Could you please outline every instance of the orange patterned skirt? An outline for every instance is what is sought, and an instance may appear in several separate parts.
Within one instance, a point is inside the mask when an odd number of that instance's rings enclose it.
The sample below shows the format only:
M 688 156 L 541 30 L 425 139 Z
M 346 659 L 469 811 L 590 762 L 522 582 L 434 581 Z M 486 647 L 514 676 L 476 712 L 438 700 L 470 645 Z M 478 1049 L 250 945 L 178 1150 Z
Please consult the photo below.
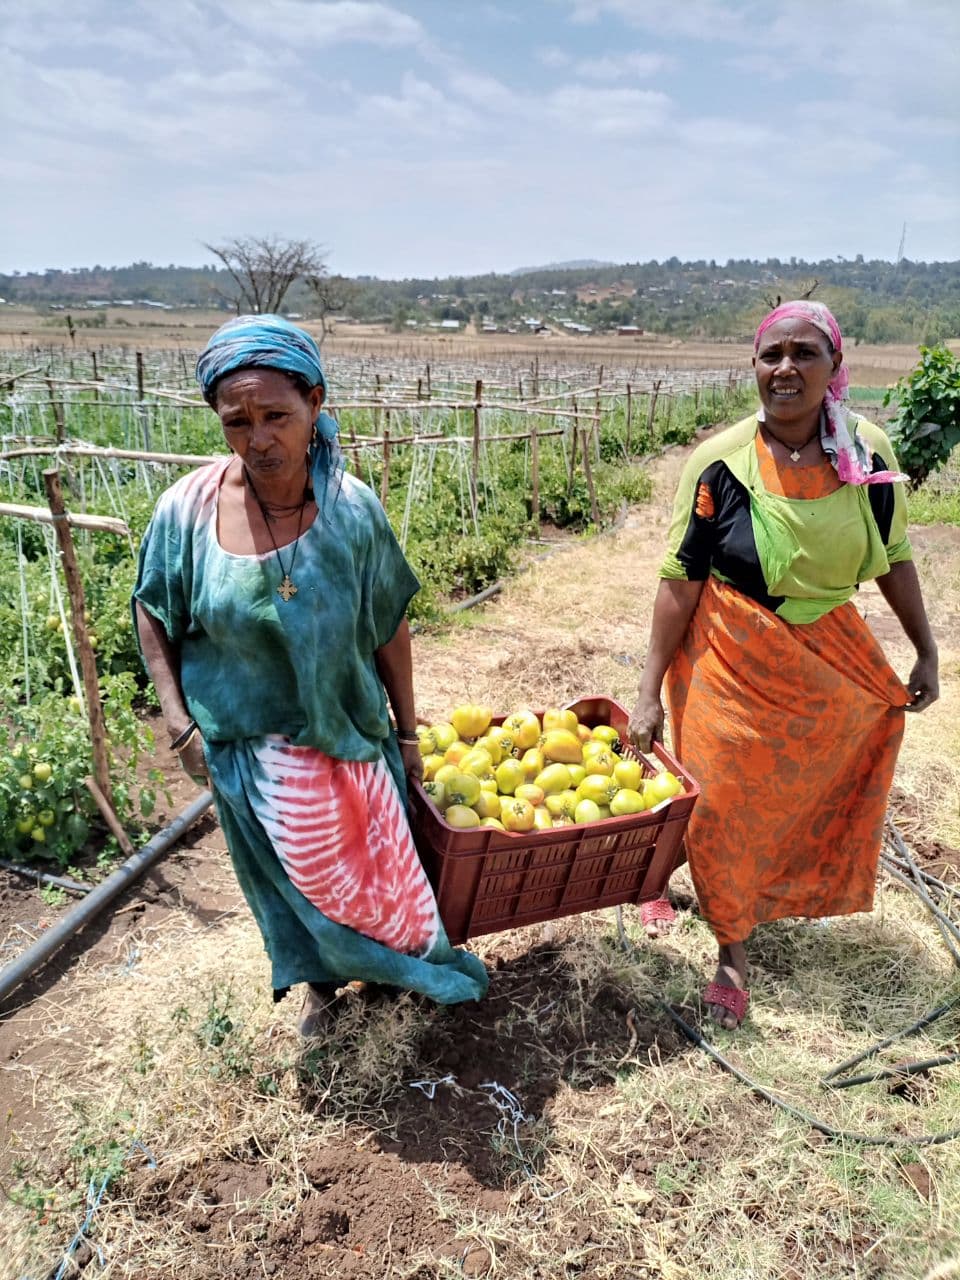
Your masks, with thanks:
M 871 909 L 886 806 L 904 725 L 903 708 L 909 697 L 853 603 L 843 605 L 812 624 L 790 625 L 728 585 L 708 579 L 683 643 L 667 672 L 666 691 L 675 751 L 703 788 L 687 830 L 687 854 L 700 906 L 721 945 L 746 939 L 756 923 L 782 918 L 842 915 Z

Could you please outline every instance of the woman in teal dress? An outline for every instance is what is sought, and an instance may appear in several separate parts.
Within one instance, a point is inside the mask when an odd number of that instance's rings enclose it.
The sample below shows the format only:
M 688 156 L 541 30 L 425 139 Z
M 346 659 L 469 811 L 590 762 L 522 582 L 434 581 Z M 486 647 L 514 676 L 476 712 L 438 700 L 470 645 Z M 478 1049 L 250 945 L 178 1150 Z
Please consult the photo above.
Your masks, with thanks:
M 295 983 L 309 983 L 301 1026 L 309 1033 L 320 1027 L 340 987 L 354 980 L 422 993 L 443 1004 L 482 998 L 488 979 L 478 958 L 450 946 L 411 837 L 405 811 L 406 777 L 420 772 L 406 607 L 419 586 L 372 491 L 343 469 L 335 421 L 322 410 L 326 386 L 318 349 L 310 336 L 278 315 L 241 316 L 219 328 L 198 360 L 197 375 L 204 397 L 219 415 L 230 455 L 183 478 L 161 496 L 142 543 L 133 604 L 141 646 L 174 747 L 188 772 L 210 784 L 238 880 L 263 936 L 277 1000 Z

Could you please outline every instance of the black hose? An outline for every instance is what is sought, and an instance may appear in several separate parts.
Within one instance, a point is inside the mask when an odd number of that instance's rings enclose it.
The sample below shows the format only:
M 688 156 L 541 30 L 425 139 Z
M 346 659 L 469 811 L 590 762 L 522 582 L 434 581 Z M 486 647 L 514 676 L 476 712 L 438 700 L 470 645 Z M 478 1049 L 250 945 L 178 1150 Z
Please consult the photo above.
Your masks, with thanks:
M 933 1134 L 921 1134 L 903 1138 L 863 1134 L 839 1129 L 802 1110 L 775 1094 L 729 1061 L 670 1005 L 661 1000 L 660 1006 L 688 1039 L 759 1097 L 828 1137 L 867 1146 L 901 1148 L 939 1145 L 960 1137 L 960 1128 Z M 833 1068 L 819 1080 L 824 1088 L 838 1089 L 890 1077 L 907 1075 L 960 1060 L 960 1053 L 923 1061 L 901 1064 L 897 1067 L 843 1080 L 838 1079 L 842 1072 L 880 1052 L 891 1044 L 916 1032 L 935 1021 L 960 1003 L 960 996 L 924 1015 L 908 1028 L 897 1032 Z M 917 865 L 889 817 L 886 832 L 914 878 L 909 878 L 885 860 L 885 871 L 917 894 L 939 926 L 944 942 L 959 968 L 960 957 L 952 944 L 951 934 L 960 942 L 960 931 L 933 901 L 923 882 L 924 874 Z M 621 946 L 629 955 L 637 949 L 627 936 L 623 922 L 622 907 L 616 906 L 616 924 Z

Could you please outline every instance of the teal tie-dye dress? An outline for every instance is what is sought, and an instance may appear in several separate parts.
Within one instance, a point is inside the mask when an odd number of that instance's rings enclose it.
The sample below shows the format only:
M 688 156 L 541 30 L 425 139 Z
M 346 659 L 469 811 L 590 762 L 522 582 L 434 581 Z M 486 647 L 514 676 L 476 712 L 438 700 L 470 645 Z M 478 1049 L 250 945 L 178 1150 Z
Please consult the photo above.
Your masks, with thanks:
M 299 539 L 292 571 L 293 543 L 280 552 L 298 590 L 287 602 L 276 591 L 283 575 L 276 554 L 236 555 L 221 549 L 215 532 L 218 496 L 230 458 L 183 477 L 162 495 L 144 537 L 134 598 L 160 622 L 180 654 L 183 696 L 202 733 L 217 809 L 241 888 L 261 929 L 277 992 L 297 982 L 377 981 L 418 991 L 444 1004 L 483 996 L 488 978 L 478 958 L 450 946 L 410 834 L 405 812 L 405 778 L 375 662 L 375 651 L 393 637 L 418 586 L 374 493 L 349 474 L 313 477 L 322 511 Z

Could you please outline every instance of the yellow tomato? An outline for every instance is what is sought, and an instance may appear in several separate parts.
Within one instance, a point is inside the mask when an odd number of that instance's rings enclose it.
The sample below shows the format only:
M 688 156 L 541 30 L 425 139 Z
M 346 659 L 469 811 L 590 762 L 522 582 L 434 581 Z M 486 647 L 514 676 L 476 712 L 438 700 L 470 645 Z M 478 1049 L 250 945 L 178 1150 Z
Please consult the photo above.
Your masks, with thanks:
M 478 777 L 491 774 L 493 762 L 489 753 L 485 750 L 475 746 L 459 759 L 459 767 L 462 772 L 471 773 Z
M 492 726 L 483 737 L 496 743 L 500 750 L 500 758 L 503 759 L 515 753 L 515 743 L 511 734 L 504 727 Z
M 490 756 L 492 765 L 496 765 L 500 763 L 504 755 L 503 750 L 494 733 L 488 732 L 477 739 L 474 749 L 482 749 Z
M 565 729 L 561 728 L 552 730 L 543 735 L 540 745 L 545 759 L 570 764 L 583 762 L 583 749 L 575 733 Z
M 545 799 L 545 805 L 553 817 L 563 817 L 572 818 L 578 801 L 574 790 L 568 789 L 556 794 L 548 794 Z
M 504 720 L 503 727 L 512 737 L 516 748 L 523 751 L 535 746 L 541 734 L 541 727 L 540 722 L 534 713 L 527 708 L 513 713 Z
M 572 764 L 567 766 L 571 779 L 571 786 L 576 788 L 586 775 L 586 768 L 581 764 Z
M 516 797 L 512 797 L 502 803 L 500 819 L 507 831 L 516 832 L 530 831 L 534 827 L 535 819 L 534 806 L 527 801 Z
M 588 799 L 597 804 L 605 804 L 610 802 L 620 788 L 614 779 L 608 775 L 594 774 L 588 774 L 576 790 L 577 799 Z
M 634 789 L 623 787 L 610 801 L 610 811 L 613 816 L 625 816 L 635 814 L 644 811 L 648 806 L 645 795 Z
M 545 794 L 542 788 L 532 783 L 524 783 L 517 787 L 514 793 L 515 797 L 525 800 L 535 807 L 543 804 L 545 798 Z
M 532 781 L 545 768 L 545 760 L 541 751 L 537 747 L 526 750 L 520 760 L 526 782 Z
M 458 775 L 460 771 L 456 765 L 448 762 L 436 769 L 433 775 L 433 780 L 446 785 L 449 780 Z
M 457 740 L 458 736 L 457 731 L 453 725 L 447 722 L 440 722 L 430 726 L 430 730 L 433 734 L 437 745 L 437 751 L 442 754 Z
M 569 788 L 571 784 L 571 776 L 569 767 L 562 763 L 553 763 L 548 765 L 538 774 L 534 780 L 535 785 L 541 788 L 546 795 L 557 793 Z
M 576 734 L 578 722 L 575 712 L 570 709 L 561 709 L 553 707 L 546 710 L 543 716 L 543 728 L 545 732 L 555 729 L 563 729 Z
M 574 816 L 575 824 L 582 825 L 600 820 L 600 810 L 598 805 L 590 799 L 581 799 L 577 804 Z
M 464 806 L 472 806 L 477 800 L 481 793 L 481 787 L 479 779 L 474 775 L 457 771 L 454 776 L 444 782 L 446 797 L 446 803 L 455 807 Z
M 447 748 L 444 753 L 444 758 L 448 763 L 459 764 L 460 761 L 471 749 L 469 744 L 458 739 Z
M 419 750 L 422 757 L 426 757 L 437 753 L 437 742 L 435 734 L 428 728 L 422 726 L 417 728 L 417 734 Z
M 642 768 L 639 762 L 631 758 L 625 758 L 615 761 L 613 775 L 623 788 L 636 790 L 640 787 L 643 776 Z
M 434 778 L 440 768 L 444 767 L 445 762 L 443 756 L 438 754 L 434 754 L 423 757 L 423 773 L 424 779 L 429 780 Z M 450 766 L 449 767 L 454 768 L 457 766 Z
M 610 751 L 605 748 L 593 754 L 585 765 L 589 775 L 603 774 L 612 777 L 616 758 Z
M 552 828 L 553 818 L 545 806 L 538 806 L 534 808 L 534 829 L 539 830 L 547 830 Z
M 454 709 L 449 720 L 461 737 L 473 739 L 481 735 L 488 727 L 492 718 L 492 711 L 489 707 L 478 704 L 464 704 Z
M 508 756 L 496 767 L 495 776 L 498 787 L 501 792 L 508 795 L 513 793 L 518 785 L 522 784 L 525 779 L 525 773 L 520 761 Z
M 451 826 L 464 829 L 480 826 L 480 818 L 473 808 L 460 804 L 456 804 L 447 808 L 444 815 L 445 821 Z
M 435 780 L 425 780 L 422 785 L 424 792 L 438 809 L 444 810 L 445 792 L 444 784 Z
M 613 748 L 620 742 L 620 735 L 617 729 L 608 724 L 603 724 L 592 727 L 591 733 L 593 738 L 605 742 L 609 747 Z
M 480 818 L 498 818 L 501 810 L 501 801 L 499 796 L 489 791 L 481 790 L 480 795 L 471 807 L 476 811 Z
M 645 792 L 654 797 L 653 804 L 669 798 L 683 791 L 683 785 L 675 775 L 667 770 L 657 774 L 645 783 Z
M 490 828 L 501 831 L 505 831 L 503 824 L 498 818 L 491 817 L 481 819 L 479 825 L 482 827 Z

